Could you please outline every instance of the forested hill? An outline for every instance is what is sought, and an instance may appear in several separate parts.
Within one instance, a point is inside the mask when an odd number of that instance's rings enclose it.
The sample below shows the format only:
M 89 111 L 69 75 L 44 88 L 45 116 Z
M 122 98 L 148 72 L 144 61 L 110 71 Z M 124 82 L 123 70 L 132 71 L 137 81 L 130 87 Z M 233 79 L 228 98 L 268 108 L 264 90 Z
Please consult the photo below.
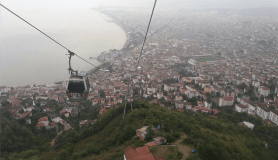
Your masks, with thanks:
M 63 159 L 67 160 L 72 159 L 96 159 L 100 160 L 109 159 L 123 160 L 124 151 L 128 146 L 139 147 L 148 142 L 134 138 L 136 129 L 146 126 L 158 126 L 163 124 L 164 128 L 160 128 L 156 134 L 151 136 L 162 136 L 167 139 L 167 143 L 171 143 L 178 139 L 181 134 L 185 133 L 188 137 L 182 140 L 182 145 L 192 146 L 197 152 L 188 156 L 187 160 L 199 159 L 202 160 L 232 160 L 236 159 L 241 160 L 259 160 L 263 159 L 270 160 L 278 160 L 277 147 L 274 142 L 277 140 L 277 127 L 273 128 L 267 128 L 260 119 L 242 114 L 236 113 L 230 110 L 220 112 L 217 119 L 210 118 L 208 114 L 194 114 L 190 112 L 180 112 L 162 107 L 155 104 L 151 104 L 141 101 L 133 101 L 133 113 L 129 103 L 127 106 L 127 114 L 123 120 L 123 105 L 114 109 L 110 109 L 102 114 L 94 124 L 82 128 L 78 130 L 69 130 L 64 132 L 56 138 L 54 147 L 45 151 L 39 151 L 29 150 L 15 154 L 6 159 Z M 241 120 L 247 120 L 257 125 L 252 131 L 249 129 L 238 124 Z M 168 159 L 180 159 L 177 157 L 173 156 Z M 267 142 L 269 147 L 264 147 Z M 153 137 L 148 137 L 149 141 Z

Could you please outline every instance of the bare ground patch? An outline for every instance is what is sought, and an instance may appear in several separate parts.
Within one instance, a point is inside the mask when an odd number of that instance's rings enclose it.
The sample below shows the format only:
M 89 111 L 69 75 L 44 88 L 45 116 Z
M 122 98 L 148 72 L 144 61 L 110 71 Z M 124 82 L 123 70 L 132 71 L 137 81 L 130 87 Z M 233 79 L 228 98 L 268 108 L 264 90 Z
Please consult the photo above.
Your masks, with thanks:
M 183 156 L 182 160 L 185 160 L 189 155 L 191 153 L 192 147 L 181 144 L 180 143 L 184 140 L 182 139 L 187 138 L 187 136 L 184 132 L 181 136 L 176 142 L 172 143 L 172 145 L 176 145 L 179 147 L 179 151 L 184 154 L 183 155 Z

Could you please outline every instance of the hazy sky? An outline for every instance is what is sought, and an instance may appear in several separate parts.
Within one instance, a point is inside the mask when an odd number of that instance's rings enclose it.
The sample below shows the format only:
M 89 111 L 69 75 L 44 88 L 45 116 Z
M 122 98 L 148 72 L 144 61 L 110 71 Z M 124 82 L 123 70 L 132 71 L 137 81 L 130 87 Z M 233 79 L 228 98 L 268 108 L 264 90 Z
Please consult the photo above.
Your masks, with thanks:
M 152 7 L 155 0 L 0 0 L 1 3 L 19 15 L 28 20 L 36 26 L 42 29 L 47 29 L 49 25 L 57 24 L 57 28 L 65 28 L 70 22 L 70 16 L 75 13 L 87 10 L 90 8 L 102 6 L 135 7 Z M 192 9 L 217 8 L 246 8 L 269 7 L 278 7 L 278 0 L 157 0 L 157 4 L 156 9 L 158 12 L 161 7 L 184 7 Z M 7 11 L 0 6 L 0 28 L 7 28 L 4 34 L 2 30 L 0 40 L 4 37 L 19 34 L 16 32 L 22 33 L 22 29 L 26 32 L 33 30 L 32 28 Z M 77 22 L 78 18 L 73 21 Z M 85 20 L 81 16 L 80 19 Z M 20 31 L 18 28 L 20 25 Z M 59 15 L 57 17 L 54 15 Z M 45 21 L 48 19 L 50 21 Z
M 66 9 L 83 8 L 103 6 L 133 6 L 135 7 L 140 5 L 141 6 L 153 4 L 154 0 L 1 0 L 1 4 L 2 3 L 14 9 L 26 10 L 24 9 L 34 9 L 42 7 L 46 9 Z M 208 8 L 244 8 L 265 7 L 278 7 L 278 0 L 158 0 L 156 5 L 171 6 L 195 7 Z
M 70 16 L 76 12 L 87 11 L 91 8 L 96 7 L 103 6 L 140 7 L 152 7 L 155 0 L 0 0 L 1 3 L 19 15 L 28 20 L 36 26 L 42 29 L 47 29 L 49 25 L 58 24 L 57 28 L 65 28 L 70 22 Z M 157 4 L 156 9 L 158 12 L 161 7 L 184 7 L 192 9 L 217 8 L 246 8 L 269 7 L 278 7 L 278 0 L 157 0 Z M 22 30 L 28 31 L 29 30 L 33 30 L 30 26 L 23 24 L 23 22 L 13 15 L 1 7 L 0 8 L 0 24 L 2 29 L 6 27 L 5 33 L 2 32 L 0 39 L 6 36 L 14 35 L 18 32 L 22 33 Z M 78 18 L 77 17 L 77 21 L 75 18 L 74 22 L 77 22 Z M 21 30 L 17 29 L 20 25 Z M 48 19 L 50 21 L 41 21 Z M 80 19 L 85 20 L 81 16 Z M 64 20 L 64 23 L 60 22 Z M 54 15 L 59 15 L 57 17 Z

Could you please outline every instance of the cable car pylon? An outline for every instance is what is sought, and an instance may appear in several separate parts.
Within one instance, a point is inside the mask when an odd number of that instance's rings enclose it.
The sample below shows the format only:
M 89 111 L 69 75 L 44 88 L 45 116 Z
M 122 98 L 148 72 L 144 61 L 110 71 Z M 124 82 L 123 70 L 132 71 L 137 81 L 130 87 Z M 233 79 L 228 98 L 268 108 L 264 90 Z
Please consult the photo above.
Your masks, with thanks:
M 130 86 L 129 88 L 130 84 L 130 80 L 131 82 L 130 77 L 129 75 L 128 80 L 128 88 L 125 98 L 125 105 L 123 117 L 124 118 L 126 111 L 126 105 L 127 97 L 129 96 L 130 92 Z M 132 102 L 131 101 L 131 103 L 132 103 Z M 132 111 L 132 108 L 131 109 Z

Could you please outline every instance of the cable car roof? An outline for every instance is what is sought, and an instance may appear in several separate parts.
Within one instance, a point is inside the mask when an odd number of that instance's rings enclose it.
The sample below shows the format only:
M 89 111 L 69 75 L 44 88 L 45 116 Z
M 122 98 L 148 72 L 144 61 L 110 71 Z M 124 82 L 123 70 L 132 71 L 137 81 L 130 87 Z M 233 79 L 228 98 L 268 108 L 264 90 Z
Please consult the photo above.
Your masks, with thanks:
M 78 75 L 78 76 L 82 76 L 83 77 L 87 76 L 87 72 L 85 71 L 81 71 Z

